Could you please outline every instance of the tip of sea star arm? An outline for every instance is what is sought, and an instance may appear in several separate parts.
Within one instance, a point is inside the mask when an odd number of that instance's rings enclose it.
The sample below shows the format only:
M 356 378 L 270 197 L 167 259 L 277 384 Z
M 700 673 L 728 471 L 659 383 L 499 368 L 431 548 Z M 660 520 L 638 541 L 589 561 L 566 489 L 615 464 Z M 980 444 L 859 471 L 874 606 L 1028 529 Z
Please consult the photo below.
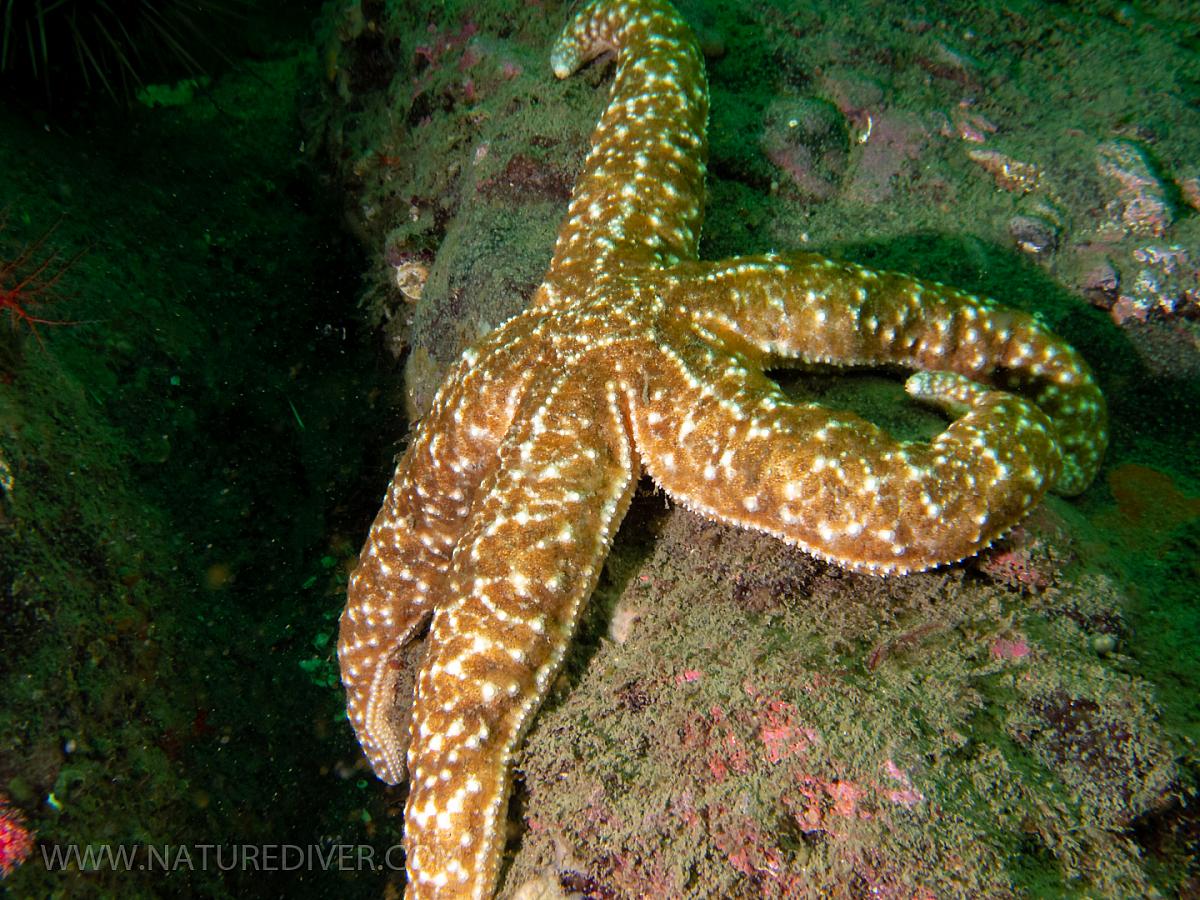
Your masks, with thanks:
M 554 43 L 551 53 L 551 65 L 556 78 L 565 79 L 575 72 L 589 59 L 600 54 L 606 47 L 595 45 L 593 30 L 588 26 L 606 0 L 593 0 L 573 16 Z
M 385 640 L 354 620 L 349 609 L 342 616 L 338 647 L 341 679 L 346 690 L 347 715 L 373 771 L 384 783 L 397 784 L 405 779 L 411 707 L 398 699 L 407 669 L 398 657 L 397 639 Z
M 408 717 L 397 712 L 396 689 L 396 677 L 386 664 L 377 669 L 375 679 L 368 685 L 347 684 L 347 713 L 365 755 L 377 777 L 388 784 L 398 784 L 406 778 L 405 760 L 408 744 Z

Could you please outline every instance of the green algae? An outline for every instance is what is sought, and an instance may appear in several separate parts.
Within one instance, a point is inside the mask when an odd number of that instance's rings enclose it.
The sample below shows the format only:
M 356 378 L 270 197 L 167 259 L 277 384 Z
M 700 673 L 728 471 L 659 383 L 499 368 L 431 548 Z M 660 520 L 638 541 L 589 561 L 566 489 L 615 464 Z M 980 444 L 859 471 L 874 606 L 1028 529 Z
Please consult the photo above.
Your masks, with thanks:
M 0 112 L 0 204 L 10 211 L 0 250 L 8 258 L 58 221 L 43 250 L 71 259 L 45 315 L 68 323 L 38 326 L 41 339 L 5 323 L 0 338 L 0 445 L 8 475 L 0 503 L 0 608 L 4 621 L 0 684 L 0 789 L 22 807 L 40 842 L 33 858 L 2 883 L 12 896 L 159 896 L 174 892 L 216 896 L 267 890 L 320 892 L 345 879 L 337 873 L 221 872 L 212 864 L 171 873 L 119 866 L 90 873 L 48 871 L 40 853 L 69 847 L 166 846 L 368 843 L 378 840 L 383 802 L 355 787 L 356 746 L 340 726 L 344 716 L 337 691 L 312 684 L 298 664 L 313 653 L 308 630 L 337 605 L 351 551 L 337 524 L 363 465 L 387 466 L 386 446 L 374 451 L 363 438 L 366 418 L 351 400 L 371 390 L 375 357 L 352 320 L 358 261 L 299 149 L 302 89 L 312 79 L 308 46 L 263 40 L 264 57 L 215 82 L 186 106 L 34 123 L 13 108 Z M 382 889 L 385 872 L 340 888 L 345 895 L 373 895 Z

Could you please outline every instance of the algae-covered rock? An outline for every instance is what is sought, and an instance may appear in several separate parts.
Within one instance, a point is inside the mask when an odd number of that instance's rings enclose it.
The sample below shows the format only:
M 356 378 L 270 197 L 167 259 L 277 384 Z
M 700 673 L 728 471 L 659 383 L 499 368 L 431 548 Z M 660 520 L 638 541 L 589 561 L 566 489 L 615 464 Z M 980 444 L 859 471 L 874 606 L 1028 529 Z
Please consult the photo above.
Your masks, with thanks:
M 571 872 L 586 894 L 609 897 L 1019 896 L 1037 882 L 1116 896 L 1153 894 L 1125 828 L 1138 816 L 1163 804 L 1177 776 L 1147 685 L 1123 672 L 1118 658 L 1098 658 L 1086 636 L 1087 621 L 1119 621 L 1121 597 L 1104 577 L 1066 578 L 1035 595 L 994 584 L 979 571 L 952 570 L 886 580 L 847 574 L 778 543 L 676 511 L 666 516 L 652 553 L 621 586 L 609 589 L 618 616 L 636 616 L 625 640 L 601 639 L 582 676 L 535 721 L 523 753 L 525 835 L 507 883 L 517 886 L 545 865 Z

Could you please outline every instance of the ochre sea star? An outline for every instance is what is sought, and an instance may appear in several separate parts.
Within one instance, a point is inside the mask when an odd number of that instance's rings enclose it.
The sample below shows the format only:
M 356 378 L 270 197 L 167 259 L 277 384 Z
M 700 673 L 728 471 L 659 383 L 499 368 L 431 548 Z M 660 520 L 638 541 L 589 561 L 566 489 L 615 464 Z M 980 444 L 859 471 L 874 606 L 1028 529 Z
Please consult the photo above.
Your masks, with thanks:
M 492 892 L 498 871 L 512 751 L 550 686 L 640 473 L 645 469 L 674 499 L 715 519 L 767 532 L 847 568 L 882 574 L 923 569 L 972 555 L 1009 529 L 1050 490 L 1081 492 L 1096 472 L 1106 442 L 1104 401 L 1082 358 L 1031 318 L 950 288 L 805 255 L 767 255 L 708 263 L 697 260 L 706 154 L 707 88 L 694 36 L 666 0 L 593 0 L 569 24 L 553 50 L 554 72 L 563 78 L 606 50 L 618 53 L 614 85 L 572 198 L 548 273 L 526 309 L 466 352 L 450 374 L 400 462 L 351 582 L 338 645 L 350 719 L 377 775 L 389 783 L 410 775 L 405 832 L 410 897 L 483 897 Z M 908 367 L 908 392 L 958 417 L 929 444 L 900 442 L 857 416 L 787 399 L 763 369 L 815 362 Z M 401 651 L 432 617 L 425 658 L 419 667 L 409 724 L 398 691 Z

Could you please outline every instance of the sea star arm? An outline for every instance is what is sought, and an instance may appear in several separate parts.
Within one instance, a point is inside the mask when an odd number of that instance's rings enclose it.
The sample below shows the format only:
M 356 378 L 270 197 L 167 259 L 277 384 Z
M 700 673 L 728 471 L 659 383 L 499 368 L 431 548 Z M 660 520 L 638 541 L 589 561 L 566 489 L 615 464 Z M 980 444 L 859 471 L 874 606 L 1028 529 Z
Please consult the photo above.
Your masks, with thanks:
M 396 686 L 400 679 L 400 650 L 417 636 L 432 612 L 437 583 L 445 576 L 452 550 L 462 534 L 480 481 L 495 468 L 499 447 L 533 371 L 518 339 L 529 326 L 528 319 L 518 319 L 496 332 L 476 348 L 464 354 L 439 391 L 420 432 L 402 456 L 348 586 L 347 604 L 340 619 L 338 651 L 342 680 L 347 692 L 347 713 L 375 773 L 387 783 L 396 784 L 405 777 L 405 752 L 408 742 L 408 703 L 397 703 Z M 493 366 L 512 369 L 513 378 L 493 379 L 476 365 L 480 354 L 488 354 Z
M 407 745 L 407 707 L 397 704 L 396 690 L 400 677 L 398 654 L 429 618 L 433 602 L 431 588 L 446 569 L 448 555 L 436 525 L 438 517 L 420 503 L 410 476 L 419 448 L 415 443 L 402 456 L 348 587 L 348 600 L 340 621 L 338 651 L 342 681 L 347 691 L 347 714 L 376 776 L 392 785 L 405 778 L 404 752 Z
M 970 556 L 1008 529 L 1034 506 L 1061 468 L 1060 452 L 1049 419 L 1033 404 L 1009 392 L 992 390 L 954 373 L 919 373 L 908 380 L 910 393 L 962 415 L 929 444 L 903 443 L 853 414 L 786 400 L 776 385 L 743 358 L 695 342 L 688 350 L 663 351 L 657 364 L 646 364 L 646 388 L 629 390 L 635 444 L 647 471 L 672 497 L 712 518 L 764 531 L 845 567 L 881 574 L 920 570 Z M 688 347 L 686 340 L 676 337 L 671 346 Z M 689 323 L 671 323 L 664 327 L 690 328 Z
M 410 898 L 490 896 L 502 849 L 512 751 L 530 717 L 544 699 L 576 625 L 582 605 L 594 587 L 613 535 L 628 505 L 634 482 L 635 465 L 616 386 L 597 384 L 582 373 L 557 383 L 505 443 L 500 465 L 455 552 L 444 592 L 449 600 L 436 611 L 430 631 L 429 653 L 418 676 L 408 763 L 412 781 L 405 819 Z
M 554 46 L 551 59 L 556 75 L 562 79 L 605 51 L 617 51 L 618 61 L 609 101 L 591 137 L 591 149 L 575 187 L 565 223 L 557 241 L 548 284 L 554 287 L 564 274 L 579 270 L 612 272 L 629 267 L 667 264 L 696 257 L 701 224 L 707 149 L 705 128 L 708 105 L 706 81 L 693 34 L 666 0 L 631 2 L 592 1 L 571 20 Z
M 757 367 L 782 366 L 797 362 L 826 362 L 841 365 L 896 365 L 929 371 L 951 371 L 1031 399 L 1051 419 L 1063 457 L 1062 472 L 1051 488 L 1069 496 L 1085 490 L 1098 469 L 1107 440 L 1105 401 L 1087 364 L 1079 354 L 1032 317 L 944 285 L 890 272 L 879 272 L 806 254 L 789 257 L 755 256 L 708 265 L 694 263 L 692 276 L 702 277 L 702 304 L 685 288 L 673 299 L 680 312 L 699 328 L 740 349 Z

